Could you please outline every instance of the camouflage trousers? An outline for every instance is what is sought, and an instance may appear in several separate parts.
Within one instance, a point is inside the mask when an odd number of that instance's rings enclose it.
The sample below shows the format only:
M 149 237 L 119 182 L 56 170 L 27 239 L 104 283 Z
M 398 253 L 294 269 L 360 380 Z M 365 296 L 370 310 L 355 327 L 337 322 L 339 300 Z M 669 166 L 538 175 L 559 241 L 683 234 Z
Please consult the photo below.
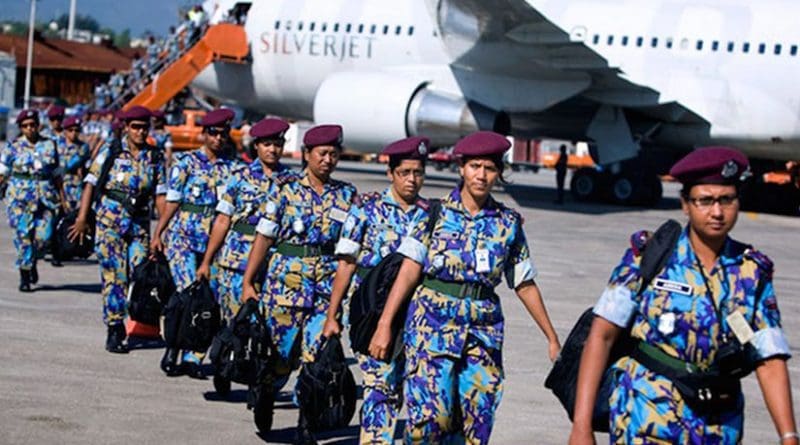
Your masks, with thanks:
M 66 174 L 63 179 L 63 183 L 65 195 L 69 210 L 76 210 L 79 206 L 82 190 L 83 192 L 83 182 L 81 177 L 76 174 Z
M 95 240 L 95 252 L 100 266 L 103 303 L 103 315 L 105 324 L 110 326 L 123 323 L 126 312 L 126 292 L 128 285 L 128 277 L 135 267 L 143 262 L 147 258 L 149 241 L 149 232 L 146 228 L 134 223 L 128 233 L 121 234 L 117 226 L 106 224 L 102 219 L 97 222 Z
M 405 442 L 409 444 L 452 443 L 488 444 L 494 421 L 494 416 L 502 397 L 503 388 L 502 351 L 487 348 L 470 335 L 460 357 L 456 358 L 442 355 L 426 356 L 428 351 L 416 351 L 406 348 L 407 365 L 405 396 L 409 419 L 406 427 Z
M 277 381 L 286 377 L 303 363 L 313 363 L 323 341 L 322 332 L 326 318 L 326 313 L 329 303 L 325 300 L 321 300 L 313 307 L 298 307 L 282 306 L 266 302 L 267 311 L 266 320 L 279 360 L 275 367 L 274 373 Z
M 229 323 L 237 313 L 241 305 L 241 297 L 243 282 L 244 271 L 229 268 L 216 265 L 212 267 L 210 285 L 214 294 L 222 309 L 223 319 Z
M 27 202 L 10 201 L 7 205 L 7 212 L 10 226 L 15 232 L 14 245 L 17 255 L 15 264 L 17 268 L 28 270 L 32 269 L 37 259 L 42 258 L 52 238 L 54 226 L 54 211 L 47 207 L 40 205 L 31 210 L 32 206 Z
M 402 406 L 402 390 L 404 361 L 402 356 L 389 363 L 384 362 L 367 355 L 356 354 L 359 365 L 363 375 L 363 402 L 361 408 L 360 444 L 388 444 L 393 443 L 397 418 Z

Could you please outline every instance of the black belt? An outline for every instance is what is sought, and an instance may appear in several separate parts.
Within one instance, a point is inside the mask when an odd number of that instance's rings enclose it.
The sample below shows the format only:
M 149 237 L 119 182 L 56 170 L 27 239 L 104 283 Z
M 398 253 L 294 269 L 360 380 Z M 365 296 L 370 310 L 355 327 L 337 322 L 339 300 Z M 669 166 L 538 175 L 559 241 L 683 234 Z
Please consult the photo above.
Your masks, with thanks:
M 31 180 L 44 180 L 47 179 L 38 174 L 31 174 L 25 173 L 13 172 L 11 176 L 18 179 Z
M 135 216 L 149 216 L 149 210 L 145 199 L 144 204 L 140 203 L 136 197 L 129 197 L 128 193 L 116 190 L 107 190 L 103 193 L 107 198 L 120 203 L 130 212 Z
M 455 297 L 462 298 L 468 298 L 480 300 L 487 300 L 495 297 L 494 289 L 480 283 L 448 282 L 426 276 L 423 281 L 422 285 L 438 292 Z
M 366 276 L 374 267 L 364 267 L 358 266 L 356 272 L 356 274 L 362 281 Z
M 187 203 L 180 203 L 180 210 L 198 214 L 205 216 L 210 216 L 214 214 L 215 210 L 215 206 L 211 205 L 199 205 Z
M 335 243 L 328 243 L 320 245 L 305 245 L 282 242 L 277 245 L 276 251 L 282 255 L 300 257 L 317 257 L 325 255 L 333 255 L 335 250 Z
M 256 226 L 254 225 L 243 222 L 239 222 L 232 225 L 232 230 L 244 235 L 254 235 L 256 230 Z

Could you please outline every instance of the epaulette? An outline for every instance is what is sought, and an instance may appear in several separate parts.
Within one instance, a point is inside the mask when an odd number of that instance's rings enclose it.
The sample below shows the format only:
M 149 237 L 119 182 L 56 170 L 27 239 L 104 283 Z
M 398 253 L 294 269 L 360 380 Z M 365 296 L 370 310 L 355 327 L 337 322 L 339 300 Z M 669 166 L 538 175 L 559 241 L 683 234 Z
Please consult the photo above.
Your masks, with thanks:
M 420 197 L 418 197 L 415 203 L 416 206 L 427 212 L 430 210 L 430 201 L 424 198 Z
M 772 277 L 773 270 L 774 268 L 774 264 L 770 258 L 761 252 L 750 246 L 744 252 L 744 258 L 751 260 L 756 263 L 759 268 L 768 278 Z
M 362 203 L 372 202 L 380 200 L 382 195 L 378 192 L 372 191 L 374 192 L 368 192 L 356 195 L 356 198 L 360 200 L 359 202 Z
M 505 213 L 512 218 L 518 220 L 520 225 L 524 225 L 525 220 L 523 216 L 516 210 L 508 206 L 501 202 L 496 201 L 496 205 L 498 206 L 498 210 Z
M 631 235 L 630 240 L 631 248 L 635 256 L 641 256 L 642 252 L 652 235 L 650 231 L 645 230 L 641 230 L 636 232 Z
M 298 176 L 294 175 L 288 174 L 285 174 L 281 175 L 277 175 L 274 180 L 276 185 L 281 186 L 288 184 L 296 180 Z

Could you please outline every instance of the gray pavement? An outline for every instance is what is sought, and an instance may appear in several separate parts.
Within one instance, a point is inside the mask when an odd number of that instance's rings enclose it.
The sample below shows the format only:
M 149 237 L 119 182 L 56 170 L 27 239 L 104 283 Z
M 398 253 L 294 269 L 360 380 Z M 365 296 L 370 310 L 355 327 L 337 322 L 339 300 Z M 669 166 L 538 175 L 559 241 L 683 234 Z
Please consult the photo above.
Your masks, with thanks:
M 101 320 L 98 266 L 94 263 L 69 263 L 63 268 L 54 268 L 44 262 L 40 267 L 41 280 L 37 292 L 23 295 L 16 290 L 18 277 L 13 265 L 12 233 L 3 221 L 0 231 L 0 284 L 0 444 L 219 443 L 288 443 L 291 439 L 296 416 L 287 392 L 278 401 L 273 434 L 261 437 L 255 433 L 250 412 L 245 409 L 244 388 L 236 385 L 230 399 L 219 400 L 210 381 L 165 377 L 158 368 L 161 349 L 144 347 L 122 356 L 103 352 L 105 333 Z M 563 341 L 578 315 L 595 301 L 634 230 L 656 227 L 668 217 L 684 221 L 677 203 L 676 185 L 666 184 L 667 197 L 659 209 L 635 209 L 568 201 L 563 207 L 552 204 L 555 193 L 553 172 L 510 174 L 511 184 L 497 191 L 496 198 L 520 210 L 526 221 L 525 228 L 540 275 L 538 279 L 552 320 Z M 505 352 L 506 385 L 492 440 L 496 444 L 565 444 L 571 424 L 555 398 L 542 384 L 549 369 L 545 339 L 509 289 L 500 289 L 507 321 Z M 800 277 L 800 257 L 797 248 L 800 219 L 742 213 L 733 237 L 754 244 L 776 262 L 775 283 L 786 331 L 791 345 L 800 345 Z M 744 443 L 774 443 L 777 439 L 754 376 L 743 382 L 747 400 Z M 383 189 L 386 180 L 382 167 L 343 162 L 336 177 L 354 182 L 361 191 Z M 428 196 L 441 197 L 454 185 L 454 174 L 431 171 L 423 193 Z M 357 417 L 349 429 L 321 436 L 325 443 L 355 443 Z M 800 368 L 795 360 L 788 362 L 793 382 L 800 381 Z M 360 381 L 359 371 L 353 365 L 353 372 Z

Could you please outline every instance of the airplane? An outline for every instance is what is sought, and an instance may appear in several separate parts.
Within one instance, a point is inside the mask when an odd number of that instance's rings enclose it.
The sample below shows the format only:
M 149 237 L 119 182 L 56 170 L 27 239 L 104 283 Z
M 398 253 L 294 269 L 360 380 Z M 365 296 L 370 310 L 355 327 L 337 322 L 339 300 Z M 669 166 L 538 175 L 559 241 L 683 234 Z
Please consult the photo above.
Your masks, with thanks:
M 785 162 L 800 159 L 800 89 L 794 86 L 800 75 L 800 29 L 796 25 L 800 3 L 784 0 L 695 0 L 413 0 L 396 2 L 356 0 L 217 0 L 204 3 L 213 23 L 223 21 L 231 8 L 247 11 L 244 27 L 250 48 L 249 64 L 214 63 L 200 73 L 192 84 L 210 95 L 254 111 L 319 122 L 335 122 L 344 126 L 347 147 L 372 153 L 392 140 L 420 134 L 430 137 L 434 146 L 449 146 L 473 130 L 488 129 L 523 138 L 555 138 L 589 142 L 593 159 L 600 167 L 575 170 L 570 188 L 579 200 L 605 195 L 620 203 L 654 203 L 662 197 L 660 175 L 692 148 L 710 145 L 733 145 L 749 155 L 755 175 L 782 169 Z M 773 200 L 797 211 L 800 194 L 795 186 L 769 190 Z

